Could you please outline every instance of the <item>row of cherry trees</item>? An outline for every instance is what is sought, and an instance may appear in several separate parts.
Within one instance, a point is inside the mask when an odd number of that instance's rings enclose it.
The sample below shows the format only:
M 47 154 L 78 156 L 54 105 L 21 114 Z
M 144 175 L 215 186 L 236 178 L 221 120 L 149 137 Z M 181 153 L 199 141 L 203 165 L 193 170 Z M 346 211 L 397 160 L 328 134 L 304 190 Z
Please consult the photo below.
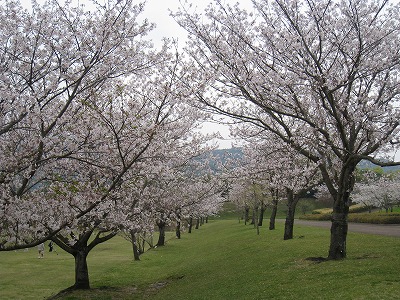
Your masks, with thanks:
M 381 174 L 369 171 L 364 174 L 362 180 L 361 180 L 355 184 L 354 193 L 352 196 L 352 201 L 368 208 L 369 212 L 376 208 L 383 209 L 387 212 L 392 211 L 395 205 L 400 205 L 400 192 L 399 188 L 400 184 L 400 175 L 398 172 Z
M 31 11 L 23 9 L 17 1 L 5 1 L 0 10 L 1 33 L 0 38 L 0 114 L 0 251 L 34 246 L 49 239 L 75 257 L 75 288 L 90 288 L 86 258 L 89 252 L 98 244 L 108 240 L 122 230 L 132 234 L 153 230 L 154 222 L 166 224 L 194 216 L 204 216 L 216 213 L 221 204 L 221 186 L 199 159 L 195 165 L 193 159 L 210 150 L 205 144 L 209 137 L 198 134 L 198 127 L 207 115 L 188 103 L 190 91 L 180 82 L 189 70 L 182 65 L 182 58 L 173 51 L 173 44 L 166 42 L 161 51 L 155 51 L 145 35 L 154 27 L 146 21 L 138 22 L 144 6 L 129 0 L 110 0 L 100 4 L 93 0 L 90 11 L 83 6 L 74 6 L 68 1 L 61 5 L 58 1 L 48 1 L 41 5 L 34 2 Z
M 253 0 L 254 10 L 250 12 L 240 8 L 239 4 L 232 6 L 216 0 L 205 11 L 202 15 L 185 8 L 174 14 L 175 19 L 189 33 L 187 52 L 192 60 L 194 71 L 186 81 L 193 89 L 192 99 L 198 105 L 231 118 L 248 128 L 248 136 L 256 134 L 268 145 L 278 139 L 302 156 L 317 168 L 333 200 L 333 209 L 330 244 L 328 259 L 340 259 L 346 257 L 347 221 L 351 193 L 354 187 L 356 166 L 363 158 L 382 166 L 397 164 L 393 162 L 383 162 L 376 159 L 377 153 L 395 149 L 399 145 L 400 115 L 399 101 L 400 93 L 399 75 L 400 67 L 400 5 L 378 0 L 361 1 L 355 0 L 343 1 Z
M 234 187 L 230 194 L 232 201 L 242 206 L 245 210 L 251 207 L 253 208 L 253 216 L 259 214 L 258 210 L 261 210 L 259 219 L 262 219 L 263 215 L 267 206 L 272 207 L 269 229 L 275 229 L 275 220 L 279 201 L 285 201 L 287 205 L 287 214 L 285 223 L 284 238 L 285 240 L 293 238 L 293 231 L 295 211 L 298 201 L 309 191 L 314 189 L 321 184 L 322 180 L 316 164 L 310 160 L 301 155 L 285 143 L 278 139 L 273 135 L 268 136 L 264 133 L 262 137 L 258 134 L 252 135 L 253 137 L 246 139 L 246 143 L 243 148 L 243 164 L 234 170 L 236 173 L 240 174 L 239 180 L 235 180 Z M 250 132 L 246 126 L 235 132 L 245 140 L 245 136 Z M 247 178 L 243 181 L 241 178 Z M 257 223 L 261 225 L 262 221 Z
M 240 124 L 236 134 L 247 141 L 247 182 L 265 187 L 277 201 L 282 196 L 289 198 L 284 238 L 292 237 L 294 207 L 301 193 L 322 180 L 334 200 L 329 259 L 340 259 L 346 257 L 347 217 L 356 166 L 363 158 L 382 165 L 394 164 L 376 160 L 375 154 L 399 146 L 399 124 L 400 8 L 383 1 L 316 1 L 254 1 L 254 13 L 216 1 L 207 8 L 202 17 L 183 8 L 173 16 L 191 37 L 185 50 L 187 58 L 173 52 L 173 44 L 166 42 L 161 51 L 155 51 L 145 35 L 154 27 L 146 21 L 138 22 L 144 7 L 131 0 L 108 0 L 101 4 L 94 1 L 91 9 L 51 0 L 42 5 L 33 2 L 32 11 L 25 10 L 15 1 L 6 0 L 0 9 L 1 38 L 0 123 L 0 250 L 7 250 L 33 246 L 50 238 L 76 258 L 76 287 L 89 288 L 86 256 L 96 245 L 111 238 L 122 229 L 131 234 L 149 230 L 155 220 L 160 230 L 168 223 L 214 213 L 221 203 L 220 192 L 224 186 L 192 159 L 209 150 L 204 144 L 208 138 L 197 133 L 198 127 L 211 111 L 233 118 Z M 255 188 L 253 194 L 258 206 L 262 204 Z

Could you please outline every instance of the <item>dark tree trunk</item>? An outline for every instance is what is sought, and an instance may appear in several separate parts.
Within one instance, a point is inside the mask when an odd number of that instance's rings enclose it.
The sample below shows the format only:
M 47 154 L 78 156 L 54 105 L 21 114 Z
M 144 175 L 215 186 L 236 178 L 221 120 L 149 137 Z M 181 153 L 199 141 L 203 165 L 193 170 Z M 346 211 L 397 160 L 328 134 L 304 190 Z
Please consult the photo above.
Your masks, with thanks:
M 181 224 L 180 220 L 178 220 L 176 226 L 176 236 L 179 240 L 181 237 Z
M 68 289 L 90 289 L 88 268 L 87 261 L 87 257 L 89 253 L 95 246 L 99 244 L 107 241 L 114 237 L 117 233 L 117 231 L 103 231 L 97 228 L 98 232 L 97 232 L 96 236 L 92 237 L 92 234 L 96 228 L 96 226 L 79 235 L 76 242 L 71 246 L 69 243 L 69 238 L 64 236 L 60 234 L 52 237 L 52 241 L 56 243 L 59 247 L 73 256 L 75 260 L 75 284 Z M 72 232 L 70 236 L 76 237 Z M 89 244 L 88 243 L 89 240 L 91 240 Z
M 254 225 L 257 230 L 257 234 L 258 236 L 260 232 L 259 229 L 259 220 L 257 219 L 259 216 L 259 211 L 258 213 L 259 209 L 258 206 L 257 206 L 254 211 L 255 218 L 254 221 Z
M 245 216 L 244 214 L 245 225 L 247 225 L 247 223 L 249 220 L 249 208 L 247 207 L 245 207 Z
M 165 244 L 165 231 L 166 223 L 163 221 L 157 221 L 157 225 L 159 229 L 159 238 L 157 244 L 157 246 L 164 246 Z
M 176 227 L 175 234 L 176 232 L 176 236 L 179 240 L 181 237 L 181 211 L 178 207 L 178 209 L 176 209 Z
M 208 217 L 209 219 L 208 215 L 205 219 L 205 222 L 207 225 L 208 221 Z
M 275 221 L 277 212 L 278 200 L 272 200 L 273 208 L 272 206 L 272 211 L 270 219 L 269 230 L 274 230 L 275 228 Z
M 284 240 L 292 239 L 293 237 L 294 218 L 296 205 L 297 205 L 299 198 L 298 194 L 294 194 L 293 191 L 288 189 L 287 192 L 287 212 L 285 224 L 284 235 Z
M 260 214 L 259 220 L 258 222 L 258 226 L 262 226 L 263 225 L 263 221 L 264 215 L 266 209 L 265 205 L 261 205 Z
M 251 221 L 250 225 L 254 225 L 255 228 L 256 226 L 256 210 L 254 207 L 252 213 Z
M 346 165 L 343 167 L 339 181 L 337 192 L 334 197 L 334 201 L 332 219 L 331 232 L 330 247 L 328 257 L 328 259 L 338 260 L 341 259 L 346 258 L 347 252 L 346 247 L 346 243 L 348 228 L 348 217 L 350 198 L 350 194 L 353 189 L 355 181 L 353 174 L 357 163 L 350 165 Z
M 89 289 L 90 287 L 89 280 L 89 276 L 87 263 L 87 259 L 88 251 L 85 246 L 85 248 L 79 250 L 74 253 L 75 263 L 75 283 L 73 287 L 73 288 L 78 289 Z
M 133 230 L 130 231 L 131 236 L 132 244 L 134 259 L 135 261 L 139 261 L 140 259 L 140 253 L 141 255 L 140 246 L 138 244 L 138 240 L 136 236 L 136 232 Z
M 200 219 L 198 218 L 197 217 L 196 222 L 195 229 L 199 229 Z
M 193 218 L 191 216 L 188 221 L 188 233 L 191 233 L 192 231 L 193 222 Z

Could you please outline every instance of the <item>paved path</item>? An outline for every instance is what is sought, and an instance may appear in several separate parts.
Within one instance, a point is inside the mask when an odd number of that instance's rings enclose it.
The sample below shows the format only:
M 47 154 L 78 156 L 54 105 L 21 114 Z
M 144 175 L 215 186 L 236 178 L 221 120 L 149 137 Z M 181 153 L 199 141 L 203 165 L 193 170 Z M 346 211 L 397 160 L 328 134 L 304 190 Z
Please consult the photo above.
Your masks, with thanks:
M 369 234 L 382 235 L 396 237 L 400 237 L 400 224 L 378 224 L 356 223 L 349 223 L 349 231 L 352 232 L 366 233 Z M 295 219 L 295 225 L 299 225 L 312 226 L 320 227 L 330 229 L 331 225 L 331 221 L 313 221 L 301 220 Z

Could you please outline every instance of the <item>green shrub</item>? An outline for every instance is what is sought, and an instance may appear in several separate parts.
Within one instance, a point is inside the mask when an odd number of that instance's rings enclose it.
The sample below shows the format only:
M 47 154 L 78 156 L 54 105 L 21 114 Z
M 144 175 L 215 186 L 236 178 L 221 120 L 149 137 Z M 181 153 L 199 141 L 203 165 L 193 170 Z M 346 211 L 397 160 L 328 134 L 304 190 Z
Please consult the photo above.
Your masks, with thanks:
M 355 204 L 357 205 L 351 205 L 349 208 L 349 213 L 355 213 L 366 212 L 368 211 L 368 207 L 365 206 L 360 204 Z M 332 208 L 322 208 L 320 209 L 316 209 L 312 211 L 312 214 L 329 214 L 333 212 Z
M 355 214 L 349 214 L 348 219 L 349 222 L 363 223 L 384 224 L 400 224 L 400 213 L 359 213 Z
M 400 224 L 400 213 L 381 213 L 378 212 L 374 213 L 352 213 L 348 215 L 348 222 L 362 223 L 385 224 Z M 324 214 L 318 213 L 320 214 L 311 214 L 300 216 L 299 219 L 307 220 L 322 221 L 330 221 L 332 214 Z
M 351 205 L 349 208 L 349 213 L 359 213 L 368 212 L 369 208 L 364 205 L 358 204 L 354 205 Z
M 328 214 L 332 213 L 333 209 L 332 211 L 332 208 L 320 208 L 322 209 L 317 209 L 312 211 L 312 214 Z
M 299 216 L 299 219 L 307 220 L 322 221 L 330 221 L 332 215 L 329 213 L 313 213 L 311 214 L 310 214 Z

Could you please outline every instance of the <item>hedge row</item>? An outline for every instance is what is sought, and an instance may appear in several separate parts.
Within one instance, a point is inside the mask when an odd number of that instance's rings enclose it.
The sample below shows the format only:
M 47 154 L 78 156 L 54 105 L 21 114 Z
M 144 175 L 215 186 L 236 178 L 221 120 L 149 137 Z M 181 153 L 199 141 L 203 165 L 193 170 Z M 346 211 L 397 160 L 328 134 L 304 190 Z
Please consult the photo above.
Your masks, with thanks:
M 355 214 L 349 214 L 348 217 L 348 221 L 350 222 L 363 223 L 384 224 L 400 224 L 400 214 L 398 213 L 387 213 L 389 214 L 383 213 L 357 213 Z
M 369 208 L 363 205 L 358 204 L 354 205 L 351 205 L 349 208 L 349 213 L 356 213 L 367 212 Z M 316 209 L 312 211 L 312 214 L 328 214 L 332 213 L 333 210 L 330 208 L 324 208 L 320 209 Z
M 307 214 L 299 216 L 299 219 L 306 220 L 324 221 L 330 221 L 331 219 L 331 215 L 330 213 L 326 213 L 324 214 L 321 213 L 317 214 Z
M 400 213 L 352 213 L 348 215 L 348 222 L 362 223 L 383 224 L 400 224 Z M 331 221 L 331 213 L 326 214 L 311 214 L 300 216 L 299 219 L 307 220 L 326 221 Z

